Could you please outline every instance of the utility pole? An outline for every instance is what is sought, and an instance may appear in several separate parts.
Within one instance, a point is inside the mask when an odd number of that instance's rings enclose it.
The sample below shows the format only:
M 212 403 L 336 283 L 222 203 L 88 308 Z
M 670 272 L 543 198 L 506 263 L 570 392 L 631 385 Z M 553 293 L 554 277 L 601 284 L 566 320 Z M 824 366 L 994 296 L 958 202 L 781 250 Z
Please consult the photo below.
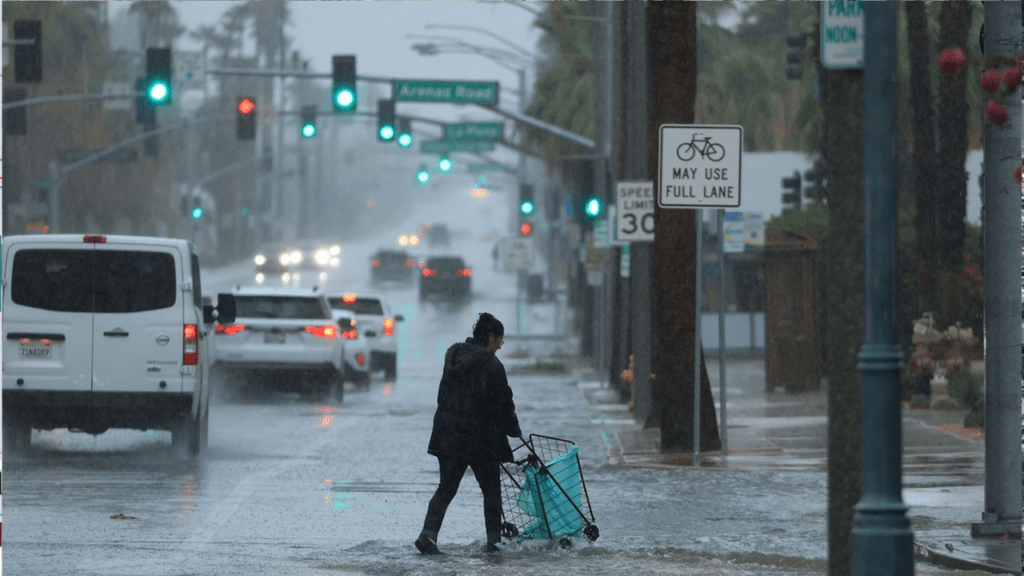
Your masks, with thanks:
M 902 440 L 900 367 L 901 357 L 894 319 L 896 293 L 894 288 L 897 202 L 896 180 L 897 112 L 897 2 L 865 2 L 864 109 L 872 112 L 865 115 L 864 156 L 864 207 L 865 339 L 858 358 L 861 372 L 861 410 L 863 465 L 861 472 L 862 496 L 855 509 L 851 539 L 852 572 L 854 576 L 913 575 L 913 534 L 902 498 Z
M 656 203 L 654 211 L 655 231 L 652 274 L 654 294 L 651 304 L 657 341 L 654 365 L 657 382 L 661 445 L 662 452 L 684 452 L 694 446 L 693 419 L 696 387 L 700 386 L 704 398 L 712 397 L 706 369 L 702 364 L 700 382 L 694 381 L 694 363 L 702 360 L 693 353 L 698 345 L 695 312 L 697 288 L 694 282 L 697 258 L 694 245 L 697 215 L 695 210 L 662 209 Z M 651 83 L 660 89 L 651 93 L 653 104 L 649 137 L 650 149 L 657 150 L 661 124 L 692 124 L 694 119 L 696 87 L 696 5 L 692 2 L 647 2 L 647 52 Z M 720 442 L 713 402 L 705 402 L 700 417 L 700 448 L 706 451 L 719 450 Z M 657 176 L 659 156 L 652 153 L 648 159 L 648 172 Z
M 1016 272 L 1021 268 L 1021 207 L 1020 186 L 1013 173 L 1020 160 L 1021 140 L 1020 84 L 1005 96 L 1009 119 L 1000 126 L 984 118 L 984 202 L 983 221 L 985 276 L 984 304 L 985 362 L 984 428 L 985 434 L 985 497 L 981 523 L 972 524 L 972 537 L 1002 537 L 1007 534 L 1021 538 L 1021 471 L 1017 441 L 1021 400 L 1021 370 L 1017 358 L 1018 319 L 1021 315 L 1020 286 Z M 984 6 L 985 21 L 984 54 L 988 57 L 1004 57 L 1006 63 L 1012 63 L 1021 49 L 1021 2 L 985 1 Z M 985 100 L 993 100 L 994 96 L 985 91 Z

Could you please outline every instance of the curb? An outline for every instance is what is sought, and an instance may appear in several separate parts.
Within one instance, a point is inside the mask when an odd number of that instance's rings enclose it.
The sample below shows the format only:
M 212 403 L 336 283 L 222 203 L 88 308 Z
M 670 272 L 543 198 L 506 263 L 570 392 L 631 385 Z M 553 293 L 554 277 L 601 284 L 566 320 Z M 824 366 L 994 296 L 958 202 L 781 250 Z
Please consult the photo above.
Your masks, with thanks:
M 953 546 L 948 543 L 942 547 L 938 542 L 914 540 L 914 555 L 916 560 L 957 570 L 977 570 L 997 574 L 1013 574 L 1020 575 L 1021 571 L 1010 566 L 997 564 L 990 559 L 982 559 L 974 560 L 956 556 L 946 551 Z

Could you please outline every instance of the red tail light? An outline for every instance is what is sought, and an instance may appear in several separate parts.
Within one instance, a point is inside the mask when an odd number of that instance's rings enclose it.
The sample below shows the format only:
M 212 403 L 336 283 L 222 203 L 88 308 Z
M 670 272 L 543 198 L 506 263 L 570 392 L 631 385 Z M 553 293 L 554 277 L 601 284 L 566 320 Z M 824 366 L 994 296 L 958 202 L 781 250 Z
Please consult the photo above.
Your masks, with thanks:
M 424 268 L 422 272 L 423 276 L 435 276 L 437 275 L 437 271 L 433 269 L 425 268 Z
M 364 355 L 361 353 L 357 353 L 356 358 L 357 362 L 359 366 L 363 366 L 364 364 Z
M 392 336 L 394 329 L 394 320 L 390 318 L 385 318 L 383 321 L 383 332 L 384 336 Z
M 90 236 L 88 235 L 83 237 L 83 243 L 106 243 L 106 236 Z
M 347 304 L 352 304 L 356 302 L 357 298 L 355 294 L 351 293 L 347 293 L 342 296 L 342 301 Z
M 245 330 L 245 324 L 233 324 L 231 325 L 215 325 L 215 333 L 218 334 L 234 335 Z
M 357 330 L 353 328 L 353 329 L 341 331 L 341 335 L 344 340 L 345 339 L 353 340 L 358 338 L 358 334 Z
M 407 259 L 405 263 L 407 267 L 412 267 L 414 263 L 413 259 L 409 258 L 411 259 Z
M 418 263 L 418 267 L 421 269 L 425 268 L 426 264 L 425 261 L 421 261 Z
M 198 365 L 198 333 L 196 324 L 185 324 L 183 328 L 183 365 Z
M 338 336 L 338 327 L 335 325 L 329 325 L 313 326 L 307 326 L 304 330 L 318 338 L 329 339 L 336 339 Z
M 457 270 L 456 273 L 459 276 L 466 277 L 470 277 L 471 275 L 471 270 L 468 268 L 464 268 L 466 269 Z
M 380 262 L 379 259 L 375 259 L 377 258 L 373 259 L 372 258 L 371 264 L 374 268 L 375 267 L 379 266 Z

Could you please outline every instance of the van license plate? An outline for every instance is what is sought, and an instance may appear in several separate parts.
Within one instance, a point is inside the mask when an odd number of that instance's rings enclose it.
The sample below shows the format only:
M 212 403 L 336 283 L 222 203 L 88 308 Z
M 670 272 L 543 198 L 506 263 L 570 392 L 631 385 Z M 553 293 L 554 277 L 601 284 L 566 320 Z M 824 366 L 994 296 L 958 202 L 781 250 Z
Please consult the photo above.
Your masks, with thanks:
M 29 343 L 22 343 L 20 347 L 20 357 L 25 358 L 49 358 L 51 350 L 50 344 L 47 342 L 31 342 Z
M 266 332 L 264 335 L 264 342 L 268 344 L 281 344 L 285 342 L 285 334 L 283 333 Z

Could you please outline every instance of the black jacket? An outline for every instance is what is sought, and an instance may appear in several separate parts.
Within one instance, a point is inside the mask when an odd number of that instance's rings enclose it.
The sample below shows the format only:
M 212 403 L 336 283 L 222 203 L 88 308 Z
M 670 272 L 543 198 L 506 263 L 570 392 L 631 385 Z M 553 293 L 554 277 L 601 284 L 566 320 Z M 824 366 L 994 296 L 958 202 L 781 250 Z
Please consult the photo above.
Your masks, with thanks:
M 438 393 L 438 407 L 435 414 L 428 450 L 431 455 L 463 458 L 469 461 L 512 462 L 512 453 L 507 436 L 520 437 L 521 433 L 510 387 L 502 364 L 493 353 L 470 339 L 454 344 L 448 349 Z

